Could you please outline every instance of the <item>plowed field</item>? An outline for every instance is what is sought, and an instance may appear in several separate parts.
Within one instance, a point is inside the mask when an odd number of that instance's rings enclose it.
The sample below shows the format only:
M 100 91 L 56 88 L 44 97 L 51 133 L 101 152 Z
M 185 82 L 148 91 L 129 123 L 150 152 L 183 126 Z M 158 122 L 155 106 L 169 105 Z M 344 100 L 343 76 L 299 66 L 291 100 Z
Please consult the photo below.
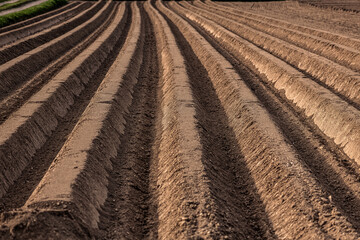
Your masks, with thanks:
M 0 238 L 5 239 L 360 239 L 360 50 L 359 13 L 288 3 L 222 3 L 206 1 L 164 1 L 128 2 L 100 1 L 96 2 L 74 2 L 54 11 L 0 30 Z M 308 13 L 306 20 L 298 22 L 299 13 Z M 335 16 L 350 20 L 339 22 Z M 322 16 L 311 13 L 321 11 Z

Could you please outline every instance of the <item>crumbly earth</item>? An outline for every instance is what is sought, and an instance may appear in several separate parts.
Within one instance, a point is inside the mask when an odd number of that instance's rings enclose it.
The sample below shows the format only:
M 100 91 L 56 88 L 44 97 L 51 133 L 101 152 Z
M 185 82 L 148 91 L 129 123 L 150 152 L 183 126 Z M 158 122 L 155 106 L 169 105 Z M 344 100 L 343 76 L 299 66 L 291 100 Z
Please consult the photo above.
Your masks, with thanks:
M 360 239 L 360 233 L 360 54 L 359 9 L 356 1 L 242 2 L 181 1 L 109 2 L 76 2 L 55 11 L 0 30 L 0 239 Z

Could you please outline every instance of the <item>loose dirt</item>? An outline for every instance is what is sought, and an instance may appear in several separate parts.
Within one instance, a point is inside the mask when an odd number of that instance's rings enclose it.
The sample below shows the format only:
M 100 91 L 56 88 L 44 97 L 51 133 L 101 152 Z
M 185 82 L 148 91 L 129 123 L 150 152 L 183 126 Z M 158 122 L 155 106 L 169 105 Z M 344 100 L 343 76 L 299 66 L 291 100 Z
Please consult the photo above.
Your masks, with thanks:
M 360 32 L 357 27 L 358 12 L 338 9 L 356 10 L 349 4 L 328 3 L 325 7 L 293 2 L 243 3 L 224 3 L 204 1 L 184 2 L 98 2 L 74 3 L 46 14 L 0 30 L 0 133 L 0 239 L 283 239 L 360 239 L 360 142 L 359 81 Z

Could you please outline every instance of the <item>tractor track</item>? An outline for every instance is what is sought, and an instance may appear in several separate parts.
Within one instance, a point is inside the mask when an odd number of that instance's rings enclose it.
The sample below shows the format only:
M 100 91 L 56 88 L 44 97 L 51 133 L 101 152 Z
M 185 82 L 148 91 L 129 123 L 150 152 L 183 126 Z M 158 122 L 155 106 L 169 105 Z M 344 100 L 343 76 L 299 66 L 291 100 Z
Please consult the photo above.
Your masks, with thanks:
M 359 111 L 359 39 L 324 30 L 296 24 L 266 14 L 268 5 L 262 10 L 236 8 L 237 4 L 223 4 L 196 0 L 192 2 L 168 2 L 164 1 L 71 3 L 61 8 L 0 30 L 0 134 L 0 239 L 248 239 L 358 239 L 360 235 L 360 152 L 357 146 L 360 142 Z M 305 11 L 309 6 L 298 5 Z

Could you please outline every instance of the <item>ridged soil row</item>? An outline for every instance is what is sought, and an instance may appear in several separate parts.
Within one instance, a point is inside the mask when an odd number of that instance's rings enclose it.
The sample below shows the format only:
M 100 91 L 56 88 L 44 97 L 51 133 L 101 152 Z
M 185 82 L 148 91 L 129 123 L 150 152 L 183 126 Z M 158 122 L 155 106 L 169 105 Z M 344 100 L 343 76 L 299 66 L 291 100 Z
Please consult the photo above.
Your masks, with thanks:
M 278 91 L 261 75 L 256 75 L 256 69 L 250 69 L 244 65 L 245 60 L 234 56 L 233 53 L 227 52 L 224 48 L 202 29 L 192 23 L 192 26 L 198 30 L 214 47 L 229 60 L 238 73 L 270 112 L 277 125 L 288 140 L 293 145 L 301 160 L 309 167 L 321 186 L 325 190 L 329 197 L 354 226 L 359 232 L 360 226 L 360 193 L 359 178 L 360 174 L 357 164 L 346 156 L 331 140 L 320 131 L 316 125 L 302 113 L 302 110 L 297 108 L 287 100 L 283 93 Z
M 346 100 L 351 104 L 355 103 L 356 108 L 360 108 L 360 98 L 359 94 L 360 88 L 360 78 L 359 73 L 351 70 L 346 67 L 337 64 L 324 57 L 319 56 L 301 48 L 294 46 L 287 42 L 251 28 L 230 19 L 220 16 L 199 8 L 196 8 L 184 2 L 183 5 L 195 12 L 216 22 L 220 25 L 235 33 L 241 37 L 251 42 L 261 48 L 276 56 L 310 75 L 314 78 L 322 85 L 328 88 L 332 91 L 343 96 L 342 98 Z M 344 55 L 338 55 L 338 59 L 343 59 Z
M 0 146 L 1 182 L 0 195 L 5 194 L 10 185 L 19 177 L 22 171 L 32 159 L 35 153 L 44 145 L 58 125 L 60 120 L 64 118 L 75 101 L 76 97 L 86 90 L 95 73 L 103 66 L 104 62 L 115 46 L 122 34 L 128 20 L 128 13 L 123 3 L 119 8 L 115 8 L 116 12 L 115 17 L 108 27 L 96 40 L 71 62 L 67 65 L 47 84 L 34 95 L 17 111 L 10 116 L 0 127 L 2 133 L 0 142 Z M 118 5 L 115 3 L 110 3 L 112 5 Z
M 330 59 L 333 61 L 352 69 L 356 71 L 360 71 L 360 49 L 358 50 L 341 45 L 325 39 L 301 32 L 297 30 L 276 25 L 263 20 L 249 17 L 245 15 L 236 14 L 214 7 L 209 4 L 205 4 L 199 1 L 195 1 L 195 5 L 203 8 L 207 8 L 208 10 L 243 24 L 281 39 L 305 49 Z
M 303 1 L 303 3 L 308 4 L 308 5 L 323 9 L 329 9 L 337 11 L 349 12 L 356 13 L 360 13 L 360 9 L 359 5 L 357 1 L 343 1 L 339 2 L 333 1 L 334 2 L 314 1 Z
M 153 193 L 157 217 L 153 237 L 160 239 L 186 239 L 199 237 L 204 238 L 219 238 L 228 236 L 228 232 L 224 232 L 223 224 L 219 219 L 216 202 L 213 197 L 209 185 L 209 179 L 205 172 L 203 161 L 204 155 L 196 112 L 198 104 L 194 97 L 184 59 L 168 24 L 158 11 L 149 2 L 145 2 L 145 8 L 149 15 L 154 26 L 161 68 L 160 71 L 159 112 L 156 130 L 155 147 L 156 156 L 150 175 L 153 182 Z
M 96 14 L 86 21 L 76 27 L 70 31 L 64 33 L 60 36 L 50 41 L 43 39 L 43 44 L 31 50 L 25 54 L 16 57 L 5 63 L 0 66 L 0 76 L 1 80 L 0 85 L 0 96 L 4 97 L 6 96 L 43 68 L 63 54 L 68 51 L 86 37 L 98 28 L 108 16 L 113 9 L 113 3 L 105 2 L 99 2 Z
M 195 22 L 199 25 L 219 42 L 227 49 L 240 59 L 244 59 L 260 73 L 264 75 L 270 84 L 274 85 L 276 89 L 285 91 L 286 97 L 301 109 L 305 110 L 305 115 L 314 121 L 321 131 L 335 142 L 348 156 L 359 163 L 360 161 L 360 149 L 357 147 L 360 141 L 359 133 L 360 129 L 359 119 L 360 115 L 359 111 L 345 102 L 328 90 L 322 87 L 286 63 L 270 54 L 255 46 L 251 43 L 241 38 L 210 20 L 204 18 L 177 5 L 173 5 L 180 11 L 184 12 L 187 18 Z
M 88 226 L 94 228 L 98 226 L 100 208 L 104 203 L 107 196 L 108 175 L 106 170 L 111 170 L 112 166 L 110 159 L 115 157 L 120 144 L 120 137 L 124 132 L 125 121 L 124 116 L 129 110 L 132 100 L 132 96 L 139 72 L 143 51 L 144 34 L 141 30 L 141 20 L 138 8 L 134 2 L 131 7 L 133 13 L 129 33 L 119 54 L 77 124 L 46 174 L 27 202 L 27 206 L 35 206 L 47 201 L 61 201 L 74 203 L 80 211 L 80 215 Z M 54 192 L 53 189 L 62 189 Z M 62 179 L 65 173 L 67 177 Z
M 61 70 L 67 64 L 71 61 L 87 47 L 103 32 L 113 19 L 115 13 L 112 9 L 112 11 L 107 17 L 101 24 L 97 29 L 85 37 L 78 43 L 62 55 L 49 64 L 34 75 L 28 78 L 26 82 L 19 87 L 8 95 L 0 100 L 0 124 L 4 122 L 10 115 L 10 114 L 18 109 L 35 93 L 45 84 Z
M 316 236 L 316 239 L 326 239 L 340 236 L 344 236 L 355 240 L 358 236 L 353 227 L 341 213 L 334 204 L 327 199 L 325 193 L 318 184 L 311 172 L 302 162 L 272 120 L 271 116 L 233 69 L 229 62 L 211 47 L 209 43 L 195 31 L 192 27 L 170 11 L 162 9 L 176 24 L 184 34 L 192 48 L 208 72 L 215 89 L 235 134 L 237 142 L 244 156 L 244 160 L 253 178 L 266 211 L 275 231 L 276 237 L 287 239 L 293 239 L 301 237 L 307 239 Z
M 206 5 L 226 10 L 230 13 L 233 13 L 239 16 L 243 16 L 247 18 L 264 22 L 276 26 L 286 29 L 293 30 L 298 32 L 307 34 L 311 36 L 317 37 L 328 41 L 355 49 L 358 51 L 360 50 L 360 39 L 353 38 L 343 35 L 336 34 L 331 32 L 324 31 L 319 29 L 313 28 L 308 27 L 291 23 L 272 17 L 248 12 L 234 8 L 224 6 L 210 1 L 206 1 Z
M 82 5 L 76 8 L 76 15 L 66 21 L 63 21 L 58 24 L 54 26 L 50 26 L 39 31 L 35 33 L 29 34 L 27 36 L 21 37 L 21 35 L 29 33 L 25 26 L 14 33 L 16 34 L 8 34 L 4 33 L 4 42 L 9 41 L 15 41 L 8 44 L 4 44 L 0 49 L 1 58 L 0 63 L 3 64 L 23 54 L 28 52 L 37 47 L 50 41 L 51 40 L 63 35 L 88 20 L 96 14 L 105 4 L 100 2 L 96 4 L 91 4 Z
M 74 8 L 80 4 L 82 3 L 78 2 L 72 2 L 68 4 L 67 4 L 64 6 L 54 10 L 26 20 L 4 27 L 0 29 L 0 33 L 2 33 L 10 31 L 15 29 L 20 28 L 24 26 L 33 24 L 34 23 L 45 19 L 54 15 L 56 15 L 62 12 L 64 12 L 72 8 Z
M 203 165 L 212 200 L 214 215 L 217 222 L 216 230 L 210 236 L 214 238 L 222 237 L 232 239 L 240 238 L 245 239 L 274 239 L 274 232 L 268 218 L 253 181 L 247 168 L 244 163 L 242 154 L 239 150 L 235 137 L 231 127 L 229 127 L 228 119 L 209 77 L 207 71 L 201 63 L 178 27 L 162 12 L 174 35 L 180 50 L 185 60 L 186 69 L 189 76 L 190 84 L 194 97 L 197 123 L 200 139 L 202 145 L 203 155 L 201 160 Z
M 218 7 L 223 8 L 223 7 L 230 12 L 236 13 L 250 17 L 256 18 L 264 20 L 269 23 L 275 24 L 276 25 L 280 25 L 286 28 L 292 29 L 315 36 L 343 45 L 360 50 L 360 40 L 358 39 L 341 34 L 337 34 L 333 32 L 321 30 L 315 27 L 311 27 L 299 25 L 282 20 L 276 17 L 276 12 L 273 11 L 269 12 L 271 16 L 268 15 L 266 16 L 252 12 L 245 11 L 237 7 L 228 7 L 223 4 L 218 4 L 210 1 L 206 1 L 206 4 Z M 298 9 L 295 10 L 298 12 Z
M 144 31 L 144 47 L 136 51 L 143 51 L 143 57 L 141 61 L 140 71 L 133 92 L 129 98 L 133 99 L 129 107 L 129 111 L 124 114 L 125 124 L 124 133 L 121 135 L 119 148 L 117 156 L 111 159 L 113 168 L 109 172 L 109 177 L 108 196 L 103 208 L 102 208 L 99 226 L 101 233 L 100 239 L 156 239 L 156 223 L 157 215 L 151 188 L 151 174 L 154 164 L 156 154 L 154 148 L 155 141 L 156 123 L 158 112 L 158 100 L 159 66 L 157 48 L 153 26 L 148 15 L 144 10 L 143 3 L 138 2 L 140 8 L 142 31 Z
M 123 24 L 123 28 L 121 32 L 118 40 L 112 50 L 104 61 L 101 66 L 93 75 L 86 86 L 85 91 L 74 97 L 74 103 L 69 109 L 65 116 L 58 118 L 58 123 L 56 127 L 53 131 L 50 138 L 45 143 L 32 157 L 31 163 L 26 166 L 17 180 L 11 186 L 7 192 L 0 200 L 0 212 L 10 210 L 22 206 L 43 176 L 53 160 L 59 151 L 77 122 L 111 65 L 115 59 L 123 44 L 130 26 L 124 26 L 125 22 L 130 22 L 131 16 L 125 11 L 124 20 L 119 24 Z M 83 41 L 83 46 L 79 49 L 74 50 L 74 56 L 68 56 L 69 63 L 79 53 L 97 39 L 102 32 L 104 32 L 114 19 L 117 13 L 116 6 L 108 18 L 98 30 Z M 44 84 L 35 84 L 22 91 L 18 92 L 20 96 L 14 96 L 15 100 L 23 98 L 22 94 L 29 95 L 25 99 L 32 97 L 33 92 L 37 92 Z M 57 71 L 53 71 L 53 76 L 49 76 L 49 80 L 64 68 L 67 62 L 59 64 Z M 10 105 L 15 102 L 5 102 Z
M 304 115 L 302 110 L 294 106 L 286 97 L 282 92 L 280 92 L 269 83 L 264 76 L 256 74 L 256 69 L 249 69 L 249 67 L 244 65 L 245 59 L 236 58 L 232 53 L 227 51 L 209 35 L 195 24 L 191 23 L 202 35 L 208 41 L 233 65 L 237 72 L 244 80 L 248 86 L 261 101 L 271 114 L 273 119 L 291 144 L 293 145 L 301 160 L 309 167 L 319 183 L 328 195 L 329 201 L 333 201 L 359 232 L 360 226 L 360 172 L 356 163 L 343 153 L 326 135 L 322 133 L 314 123 Z
M 75 234 L 84 234 L 87 238 L 91 237 L 92 230 L 97 229 L 99 218 L 99 211 L 104 203 L 107 196 L 108 176 L 107 171 L 112 169 L 111 158 L 115 157 L 120 144 L 120 137 L 124 132 L 125 121 L 124 116 L 129 110 L 132 100 L 133 88 L 137 81 L 141 63 L 144 34 L 141 30 L 141 22 L 139 10 L 136 3 L 132 3 L 132 18 L 129 33 L 121 50 L 83 114 L 47 172 L 23 208 L 24 214 L 21 224 L 25 223 L 35 228 L 39 226 L 47 227 L 50 218 L 63 225 L 67 232 L 75 231 Z M 56 232 L 52 228 L 50 232 L 42 232 L 44 237 L 51 238 L 56 236 Z M 10 220 L 7 225 L 11 230 L 17 227 Z M 64 214 L 70 213 L 65 222 L 61 219 L 64 215 L 55 212 L 60 212 Z M 76 228 L 79 224 L 84 229 L 78 233 Z M 115 22 L 121 20 L 121 14 L 117 14 Z M 28 228 L 26 234 L 31 234 L 32 230 Z M 43 215 L 48 218 L 43 220 Z
M 55 25 L 65 21 L 88 8 L 93 5 L 91 2 L 87 2 L 80 4 L 70 4 L 71 8 L 66 9 L 66 11 L 61 11 L 56 14 L 52 16 L 39 21 L 37 21 L 31 24 L 30 23 L 21 27 L 12 30 L 6 31 L 0 34 L 0 47 L 6 45 L 40 31 L 44 29 L 49 28 Z

